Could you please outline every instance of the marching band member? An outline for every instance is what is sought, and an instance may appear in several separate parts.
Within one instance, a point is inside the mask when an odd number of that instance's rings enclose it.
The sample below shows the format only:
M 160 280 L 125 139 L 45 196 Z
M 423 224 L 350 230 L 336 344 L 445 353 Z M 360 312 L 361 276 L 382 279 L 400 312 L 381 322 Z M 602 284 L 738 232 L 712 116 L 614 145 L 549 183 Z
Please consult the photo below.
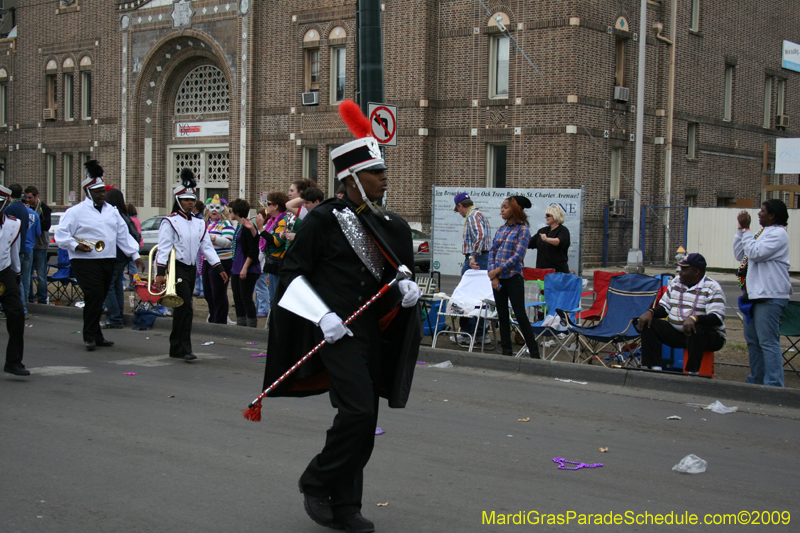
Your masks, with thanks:
M 20 376 L 29 376 L 30 372 L 26 369 L 22 363 L 24 344 L 24 337 L 25 321 L 19 280 L 21 267 L 19 254 L 20 242 L 21 222 L 14 217 L 3 213 L 6 207 L 11 201 L 11 190 L 0 185 L 0 282 L 4 287 L 4 291 L 0 296 L 0 302 L 6 315 L 8 339 L 4 372 Z
M 196 201 L 194 173 L 185 167 L 181 172 L 182 184 L 174 188 L 173 193 L 175 200 L 171 214 L 162 221 L 159 230 L 157 257 L 157 268 L 156 287 L 162 287 L 166 281 L 166 273 L 171 251 L 175 249 L 175 278 L 179 280 L 175 288 L 176 295 L 183 300 L 183 304 L 173 309 L 173 321 L 170 342 L 169 356 L 191 361 L 197 358 L 192 352 L 191 335 L 193 316 L 193 290 L 197 273 L 196 265 L 199 251 L 213 270 L 220 275 L 225 284 L 228 280 L 228 276 L 215 250 L 203 220 L 192 216 L 192 211 Z
M 74 274 L 83 292 L 85 304 L 83 314 L 84 321 L 83 336 L 85 346 L 88 351 L 94 351 L 96 347 L 111 347 L 114 343 L 105 339 L 100 326 L 103 305 L 111 284 L 118 248 L 125 255 L 130 257 L 142 271 L 144 267 L 138 252 L 139 244 L 130 234 L 126 223 L 116 208 L 105 202 L 106 186 L 103 180 L 103 169 L 95 159 L 85 162 L 86 178 L 81 184 L 87 199 L 67 210 L 61 220 L 55 233 L 55 240 L 60 248 L 68 250 Z

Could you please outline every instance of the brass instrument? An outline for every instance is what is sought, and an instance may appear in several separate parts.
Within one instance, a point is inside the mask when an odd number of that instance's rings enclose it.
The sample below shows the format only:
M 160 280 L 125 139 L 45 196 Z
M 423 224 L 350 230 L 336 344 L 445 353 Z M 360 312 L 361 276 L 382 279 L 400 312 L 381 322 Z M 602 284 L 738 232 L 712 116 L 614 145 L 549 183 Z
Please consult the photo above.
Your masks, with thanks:
M 176 253 L 174 248 L 171 250 L 168 263 L 166 277 L 166 281 L 164 289 L 158 292 L 152 291 L 152 284 L 155 280 L 156 276 L 153 270 L 153 255 L 156 251 L 159 245 L 155 245 L 151 250 L 149 254 L 148 273 L 149 282 L 148 285 L 148 290 L 151 295 L 156 296 L 164 295 L 159 299 L 158 303 L 169 308 L 181 307 L 184 303 L 183 299 L 178 296 L 176 292 L 176 285 L 183 280 L 176 278 Z
M 94 248 L 97 252 L 101 252 L 105 249 L 105 244 L 102 240 L 95 242 L 90 241 L 80 238 L 75 237 L 75 240 L 80 244 L 85 244 L 89 246 Z

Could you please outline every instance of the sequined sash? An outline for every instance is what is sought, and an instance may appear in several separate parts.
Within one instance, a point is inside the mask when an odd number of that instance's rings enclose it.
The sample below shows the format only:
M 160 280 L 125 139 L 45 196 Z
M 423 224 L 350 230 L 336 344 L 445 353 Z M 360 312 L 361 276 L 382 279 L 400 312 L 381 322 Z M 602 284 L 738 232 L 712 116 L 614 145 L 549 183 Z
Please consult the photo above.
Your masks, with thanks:
M 377 280 L 381 280 L 384 268 L 385 259 L 372 236 L 365 230 L 357 215 L 349 209 L 338 210 L 333 208 L 333 212 L 336 217 L 345 236 L 354 251 Z

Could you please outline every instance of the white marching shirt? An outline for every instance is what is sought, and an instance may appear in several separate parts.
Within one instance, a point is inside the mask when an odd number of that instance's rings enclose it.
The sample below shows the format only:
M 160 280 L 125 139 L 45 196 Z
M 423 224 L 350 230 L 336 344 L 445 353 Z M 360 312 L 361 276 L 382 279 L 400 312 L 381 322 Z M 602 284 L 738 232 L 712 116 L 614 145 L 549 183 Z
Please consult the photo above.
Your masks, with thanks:
M 21 268 L 19 252 L 20 250 L 20 241 L 19 237 L 21 229 L 21 222 L 13 216 L 0 215 L 2 218 L 2 230 L 0 230 L 0 270 L 4 270 L 10 266 L 13 272 L 20 273 Z
M 139 243 L 130 235 L 128 226 L 116 208 L 105 202 L 99 212 L 91 198 L 86 198 L 84 201 L 68 209 L 60 221 L 55 233 L 55 240 L 59 248 L 68 250 L 70 259 L 99 259 L 116 258 L 118 248 L 133 261 L 140 258 L 139 252 Z M 76 249 L 79 243 L 77 238 L 92 242 L 104 241 L 105 247 L 102 251 L 96 251 L 93 245 L 90 252 L 81 252 Z
M 212 267 L 220 264 L 220 260 L 211 241 L 204 221 L 191 215 L 187 218 L 180 214 L 174 213 L 163 219 L 159 228 L 157 257 L 156 261 L 158 266 L 165 267 L 168 263 L 170 251 L 174 248 L 176 252 L 176 260 L 187 265 L 196 265 L 200 251 Z

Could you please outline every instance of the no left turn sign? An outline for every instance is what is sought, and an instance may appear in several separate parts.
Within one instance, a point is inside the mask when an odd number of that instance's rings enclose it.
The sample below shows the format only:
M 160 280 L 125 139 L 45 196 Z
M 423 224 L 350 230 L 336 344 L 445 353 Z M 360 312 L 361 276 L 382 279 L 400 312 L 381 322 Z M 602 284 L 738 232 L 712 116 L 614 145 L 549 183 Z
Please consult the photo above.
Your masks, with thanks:
M 382 145 L 387 146 L 397 146 L 397 138 L 396 134 L 397 128 L 397 107 L 393 105 L 389 105 L 376 103 L 368 103 L 369 118 L 374 138 Z

